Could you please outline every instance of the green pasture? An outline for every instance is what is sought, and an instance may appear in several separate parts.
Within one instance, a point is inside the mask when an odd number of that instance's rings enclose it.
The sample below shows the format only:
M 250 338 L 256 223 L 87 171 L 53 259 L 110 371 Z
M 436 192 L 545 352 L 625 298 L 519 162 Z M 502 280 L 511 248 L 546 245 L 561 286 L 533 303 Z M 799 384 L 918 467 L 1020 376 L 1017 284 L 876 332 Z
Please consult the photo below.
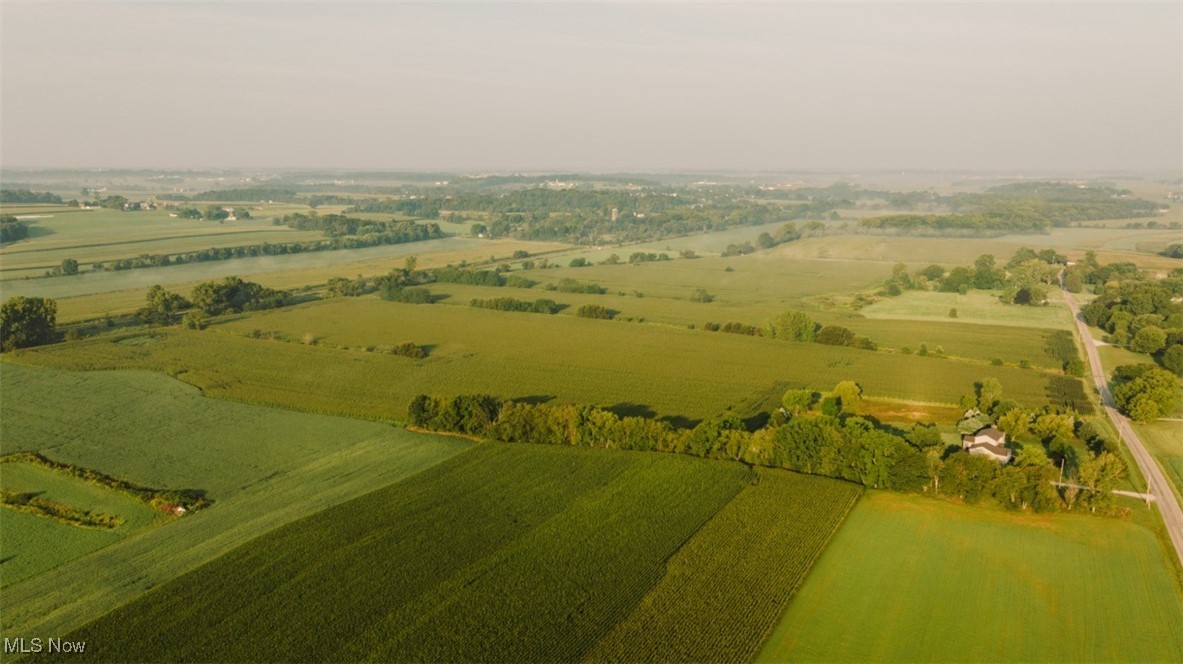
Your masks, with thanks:
M 696 534 L 667 562 L 665 575 L 624 621 L 617 624 L 588 655 L 588 661 L 629 662 L 654 661 L 715 662 L 752 660 L 790 600 L 862 491 L 852 484 L 769 469 L 756 469 L 760 481 L 747 487 Z
M 1076 515 L 1047 516 L 1013 515 L 900 494 L 872 493 L 860 501 L 816 565 L 757 660 L 769 662 L 931 662 L 1180 661 L 1183 657 L 1183 601 L 1158 539 L 1148 528 L 1117 520 Z
M 186 659 L 340 661 L 370 658 L 387 661 L 568 661 L 578 659 L 660 580 L 666 560 L 748 482 L 753 472 L 739 464 L 709 462 L 672 455 L 518 445 L 485 444 L 407 480 L 278 529 L 151 592 L 71 634 L 94 645 L 85 655 L 101 660 L 177 661 Z M 318 610 L 306 610 L 313 596 Z
M 1053 291 L 1051 304 L 1044 306 L 1023 306 L 1003 304 L 995 294 L 984 291 L 973 290 L 966 294 L 937 292 L 907 291 L 897 297 L 883 298 L 859 311 L 868 318 L 888 318 L 919 321 L 939 321 L 973 325 L 984 324 L 1071 330 L 1073 323 L 1068 309 L 1061 305 L 1057 294 Z M 957 311 L 957 318 L 950 318 L 949 313 L 954 307 Z
M 200 332 L 175 329 L 153 333 L 123 334 L 17 352 L 12 361 L 71 369 L 149 369 L 173 374 L 209 394 L 261 405 L 279 405 L 308 411 L 381 419 L 401 419 L 412 395 L 425 392 L 438 394 L 489 393 L 508 398 L 558 399 L 614 407 L 628 413 L 699 419 L 720 414 L 729 409 L 746 416 L 773 406 L 787 386 L 827 390 L 842 380 L 858 380 L 868 396 L 953 404 L 986 375 L 1000 379 L 1008 398 L 1034 405 L 1048 401 L 1048 373 L 940 359 L 652 325 L 438 305 L 406 305 L 368 297 L 336 299 L 237 317 Z M 420 361 L 388 354 L 391 347 L 404 341 L 428 347 L 429 357 Z

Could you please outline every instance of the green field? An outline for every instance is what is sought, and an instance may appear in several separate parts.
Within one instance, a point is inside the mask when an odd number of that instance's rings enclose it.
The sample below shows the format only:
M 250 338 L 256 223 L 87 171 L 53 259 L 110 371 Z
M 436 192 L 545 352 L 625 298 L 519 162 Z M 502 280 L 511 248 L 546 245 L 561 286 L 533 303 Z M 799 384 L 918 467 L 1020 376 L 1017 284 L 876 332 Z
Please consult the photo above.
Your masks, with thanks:
M 4 526 L 0 531 L 0 554 L 3 564 L 0 586 L 7 586 L 162 522 L 166 518 L 151 506 L 126 494 L 36 465 L 23 462 L 0 463 L 0 488 L 14 493 L 35 493 L 38 497 L 67 505 L 73 508 L 115 516 L 123 522 L 113 529 L 87 528 L 63 523 L 2 507 Z
M 851 484 L 768 469 L 757 469 L 760 481 L 744 489 L 669 560 L 665 577 L 650 591 L 632 613 L 599 642 L 586 659 L 593 661 L 627 662 L 697 662 L 748 661 L 756 655 L 794 593 L 862 491 Z
M 139 372 L 65 373 L 4 363 L 0 364 L 5 396 L 0 402 L 0 419 L 4 427 L 4 451 L 35 449 L 51 456 L 145 484 L 174 488 L 202 488 L 217 502 L 212 507 L 124 537 L 122 533 L 85 530 L 6 510 L 3 515 L 4 577 L 4 611 L 0 613 L 0 629 L 64 632 L 93 619 L 135 596 L 270 530 L 411 475 L 468 447 L 470 443 L 453 437 L 417 434 L 376 424 L 248 406 L 203 397 L 191 387 L 162 375 Z M 27 566 L 19 549 L 11 555 L 9 542 L 31 548 Z M 54 549 L 52 560 L 31 555 Z M 55 565 L 53 573 L 33 575 Z M 89 484 L 69 491 L 89 491 Z
M 1116 520 L 1066 515 L 1050 517 L 1016 516 L 909 496 L 869 494 L 853 511 L 792 603 L 758 659 L 765 662 L 942 661 L 980 662 L 1095 661 L 1165 662 L 1183 660 L 1183 604 L 1160 543 L 1149 529 Z
M 547 273 L 524 272 L 527 277 L 546 280 L 530 289 L 449 284 L 434 284 L 429 288 L 434 294 L 446 296 L 440 303 L 467 306 L 470 300 L 505 296 L 525 300 L 547 297 L 556 298 L 571 306 L 559 314 L 573 316 L 578 307 L 587 304 L 597 304 L 619 311 L 619 316 L 661 324 L 701 327 L 705 322 L 723 323 L 734 321 L 758 326 L 788 309 L 805 310 L 821 324 L 835 324 L 845 326 L 887 348 L 917 350 L 922 342 L 932 351 L 940 347 L 947 355 L 984 361 L 999 358 L 1013 365 L 1025 359 L 1035 366 L 1059 369 L 1063 363 L 1046 352 L 1048 329 L 981 323 L 967 325 L 947 318 L 947 309 L 940 320 L 913 320 L 893 319 L 836 309 L 818 309 L 809 298 L 833 287 L 838 274 L 831 272 L 808 272 L 816 262 L 786 262 L 780 273 L 813 279 L 817 275 L 821 276 L 817 283 L 799 282 L 801 298 L 794 299 L 772 287 L 759 275 L 756 284 L 740 280 L 732 273 L 707 273 L 696 280 L 701 286 L 667 285 L 656 291 L 643 278 L 652 274 L 641 274 L 650 266 L 621 266 L 614 269 L 624 275 L 636 277 L 636 281 L 585 279 L 583 274 L 587 269 L 568 272 L 583 282 L 597 283 L 611 290 L 602 295 L 562 293 L 545 290 L 541 285 L 554 282 Z M 706 287 L 718 299 L 708 303 L 692 302 L 689 297 L 695 287 Z M 858 277 L 858 285 L 848 284 L 856 289 L 868 285 Z M 704 264 L 705 260 L 687 262 L 693 265 Z
M 165 209 L 131 212 L 42 206 L 37 208 L 36 217 L 24 220 L 30 228 L 30 239 L 6 245 L 0 251 L 3 266 L 0 270 L 0 279 L 12 279 L 40 275 L 68 258 L 78 260 L 84 271 L 94 262 L 133 257 L 140 254 L 179 253 L 210 248 L 269 243 L 281 243 L 324 239 L 320 231 L 300 231 L 272 224 L 271 216 L 284 213 L 250 205 L 254 219 L 220 223 L 212 221 L 172 218 Z M 24 214 L 23 210 L 15 209 L 13 213 Z M 196 205 L 200 210 L 209 204 Z
M 1051 304 L 1044 307 L 1005 305 L 994 294 L 976 290 L 964 295 L 953 293 L 909 291 L 897 297 L 885 298 L 861 310 L 862 314 L 869 318 L 889 318 L 920 321 L 937 321 L 976 325 L 1001 325 L 1071 330 L 1072 322 L 1069 311 L 1059 303 L 1058 294 L 1053 294 Z M 956 308 L 958 315 L 956 319 L 949 317 L 950 310 Z
M 1134 423 L 1133 425 L 1139 437 L 1149 451 L 1158 461 L 1178 494 L 1183 495 L 1183 421 L 1175 420 L 1161 420 L 1150 423 Z
M 368 658 L 390 661 L 541 661 L 578 659 L 661 579 L 665 560 L 749 481 L 752 472 L 740 464 L 707 462 L 670 455 L 486 444 L 402 482 L 279 529 L 157 589 L 70 635 L 94 645 L 85 655 L 100 660 L 176 661 L 185 659 L 338 661 Z M 314 596 L 318 611 L 304 611 Z
M 1046 404 L 1049 375 L 1040 372 L 939 359 L 651 325 L 435 305 L 405 305 L 366 297 L 331 300 L 239 317 L 201 332 L 172 329 L 155 335 L 109 337 L 15 353 L 12 360 L 68 369 L 150 369 L 167 372 L 203 389 L 205 393 L 263 405 L 279 405 L 317 412 L 382 419 L 401 419 L 412 395 L 425 392 L 439 394 L 490 393 L 507 398 L 553 398 L 634 410 L 641 407 L 661 416 L 701 419 L 732 409 L 745 417 L 766 408 L 789 386 L 827 390 L 841 380 L 857 380 L 868 395 L 953 404 L 984 376 L 997 376 L 1009 397 L 1028 404 Z M 389 355 L 394 344 L 408 341 L 429 347 L 431 355 L 423 361 Z M 248 338 L 257 330 L 263 338 L 275 332 L 291 341 Z M 317 345 L 300 343 L 307 337 Z

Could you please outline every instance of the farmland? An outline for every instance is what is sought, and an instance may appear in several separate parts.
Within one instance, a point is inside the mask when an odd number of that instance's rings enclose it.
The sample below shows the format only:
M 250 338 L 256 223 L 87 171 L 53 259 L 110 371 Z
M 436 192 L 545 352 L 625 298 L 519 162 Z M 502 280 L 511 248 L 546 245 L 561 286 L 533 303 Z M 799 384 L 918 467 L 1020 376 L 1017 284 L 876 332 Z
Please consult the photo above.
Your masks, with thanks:
M 860 493 L 855 486 L 835 481 L 758 468 L 759 481 L 743 490 L 669 560 L 665 577 L 645 597 L 631 614 L 598 643 L 587 659 L 591 661 L 746 661 L 755 656 L 795 591 Z
M 410 397 L 427 390 L 442 394 L 491 393 L 510 398 L 538 396 L 628 408 L 643 407 L 661 416 L 701 419 L 731 409 L 745 416 L 757 412 L 789 386 L 827 390 L 841 380 L 859 380 L 868 395 L 952 404 L 986 374 L 999 378 L 1011 399 L 1034 404 L 1047 402 L 1047 374 L 1010 367 L 991 367 L 948 360 L 649 325 L 480 310 L 464 307 L 397 304 L 370 297 L 337 299 L 241 317 L 200 332 L 175 330 L 148 335 L 111 337 L 17 353 L 13 360 L 67 369 L 148 369 L 169 372 L 213 395 L 264 405 L 278 405 L 316 412 L 399 420 Z M 412 360 L 381 352 L 404 340 L 432 347 L 427 360 Z M 235 358 L 232 370 L 214 358 Z M 305 368 L 298 373 L 285 370 L 292 365 Z M 273 333 L 291 341 L 268 340 Z M 308 336 L 316 345 L 296 343 Z M 687 361 L 695 357 L 713 358 L 702 362 Z
M 222 660 L 259 659 L 343 660 L 369 656 L 393 660 L 506 660 L 577 659 L 660 579 L 664 560 L 746 484 L 751 472 L 739 464 L 707 463 L 671 456 L 508 445 L 483 445 L 414 477 L 277 530 L 122 607 L 72 634 L 95 644 L 97 659 L 135 657 L 150 661 L 211 657 Z M 312 595 L 327 612 L 290 611 Z M 307 627 L 293 629 L 292 621 L 306 621 Z
M 0 584 L 7 586 L 141 531 L 162 521 L 163 515 L 148 505 L 125 494 L 52 471 L 36 465 L 20 462 L 7 462 L 0 469 L 0 488 L 7 492 L 29 494 L 74 508 L 112 516 L 123 522 L 111 529 L 87 528 L 54 521 L 44 517 L 2 508 L 5 526 L 0 531 L 0 547 L 3 551 L 4 569 Z
M 1163 558 L 1161 546 L 1149 529 L 1123 522 L 1076 516 L 1022 518 L 907 496 L 872 493 L 854 509 L 785 614 L 757 661 L 1142 661 L 1178 661 L 1183 655 L 1183 609 L 1177 584 Z
M 122 495 L 110 496 L 107 490 L 22 469 L 11 473 L 8 462 L 1 469 L 4 483 L 43 490 L 81 508 L 103 507 L 126 518 L 126 523 L 112 531 L 87 530 L 4 510 L 4 630 L 30 624 L 75 625 L 92 618 L 142 591 L 281 524 L 394 481 L 466 448 L 460 439 L 413 434 L 370 423 L 259 408 L 201 397 L 194 388 L 162 375 L 142 372 L 66 373 L 5 363 L 0 364 L 5 390 L 0 406 L 5 452 L 26 449 L 148 485 L 205 490 L 215 506 L 156 526 L 140 504 L 127 505 Z

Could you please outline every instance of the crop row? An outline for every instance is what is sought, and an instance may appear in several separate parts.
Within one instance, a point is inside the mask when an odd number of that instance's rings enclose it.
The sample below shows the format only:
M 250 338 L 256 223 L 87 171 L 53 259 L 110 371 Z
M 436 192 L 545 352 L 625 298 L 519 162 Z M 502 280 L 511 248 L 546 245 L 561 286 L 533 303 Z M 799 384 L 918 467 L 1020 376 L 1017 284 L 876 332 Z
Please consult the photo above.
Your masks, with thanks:
M 859 496 L 860 488 L 847 483 L 775 470 L 758 469 L 759 482 L 745 489 L 671 559 L 665 576 L 626 619 L 596 645 L 587 658 L 593 661 L 665 662 L 746 661 L 753 658 L 778 621 L 788 602 Z

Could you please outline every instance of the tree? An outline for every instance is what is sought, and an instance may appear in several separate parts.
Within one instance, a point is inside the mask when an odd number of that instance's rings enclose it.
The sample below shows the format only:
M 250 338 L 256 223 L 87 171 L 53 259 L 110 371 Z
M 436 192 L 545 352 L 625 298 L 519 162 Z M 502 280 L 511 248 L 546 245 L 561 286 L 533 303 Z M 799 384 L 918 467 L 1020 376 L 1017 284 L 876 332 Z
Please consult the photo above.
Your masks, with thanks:
M 78 274 L 79 270 L 79 264 L 77 260 L 70 258 L 65 258 L 61 263 L 59 269 L 61 274 L 64 275 L 69 276 Z
M 187 300 L 178 294 L 167 291 L 160 285 L 153 285 L 146 296 L 147 304 L 136 312 L 137 318 L 144 324 L 166 325 L 172 322 L 174 315 L 181 310 L 191 306 Z
M 917 422 L 905 435 L 905 440 L 913 446 L 922 449 L 938 448 L 944 445 L 939 428 L 934 424 Z
M 1158 327 L 1152 326 L 1147 326 L 1139 329 L 1130 342 L 1129 346 L 1132 351 L 1151 354 L 1157 352 L 1165 346 L 1167 337 L 1166 332 Z
M 983 254 L 975 260 L 973 275 L 973 287 L 980 289 L 992 289 L 1001 286 L 1003 282 L 1003 271 L 997 268 L 995 264 L 995 257 L 990 254 Z
M 1133 419 L 1140 421 L 1150 421 L 1171 413 L 1180 398 L 1177 378 L 1173 373 L 1153 365 L 1122 365 L 1115 370 L 1116 377 L 1124 381 L 1113 389 L 1114 399 L 1120 409 Z
M 55 300 L 37 297 L 14 296 L 5 301 L 0 307 L 0 351 L 7 351 L 51 342 L 55 334 L 57 306 Z
M 857 408 L 861 401 L 862 390 L 860 386 L 853 381 L 842 381 L 836 385 L 831 394 L 839 399 L 842 411 L 847 412 L 853 412 Z
M 807 314 L 795 311 L 788 311 L 767 322 L 764 327 L 765 335 L 774 338 L 806 342 L 811 342 L 816 340 L 817 325 Z
M 473 236 L 482 236 L 488 234 L 488 229 L 485 224 L 477 223 L 471 226 L 470 233 Z
M 855 340 L 855 336 L 854 332 L 844 327 L 836 325 L 827 325 L 819 330 L 816 335 L 816 342 L 823 344 L 841 346 L 847 346 L 852 345 Z
M 1108 452 L 1104 452 L 1099 455 L 1081 463 L 1077 473 L 1077 483 L 1089 488 L 1081 497 L 1092 513 L 1096 511 L 1098 507 L 1104 508 L 1112 505 L 1114 498 L 1111 492 L 1125 476 L 1125 467 L 1123 462 L 1116 456 Z
M 783 394 L 781 402 L 784 409 L 791 415 L 797 415 L 810 409 L 814 403 L 815 395 L 811 390 L 797 389 L 789 389 Z
M 987 377 L 976 384 L 977 392 L 977 401 L 979 410 L 986 412 L 990 412 L 999 401 L 1002 395 L 1002 387 L 999 381 L 995 378 L 991 377 Z
M 413 273 L 417 266 L 417 256 L 413 255 L 409 255 L 404 258 L 404 271 L 408 274 Z
M 1183 344 L 1174 344 L 1167 348 L 1162 354 L 1160 360 L 1163 367 L 1179 376 L 1183 376 Z

